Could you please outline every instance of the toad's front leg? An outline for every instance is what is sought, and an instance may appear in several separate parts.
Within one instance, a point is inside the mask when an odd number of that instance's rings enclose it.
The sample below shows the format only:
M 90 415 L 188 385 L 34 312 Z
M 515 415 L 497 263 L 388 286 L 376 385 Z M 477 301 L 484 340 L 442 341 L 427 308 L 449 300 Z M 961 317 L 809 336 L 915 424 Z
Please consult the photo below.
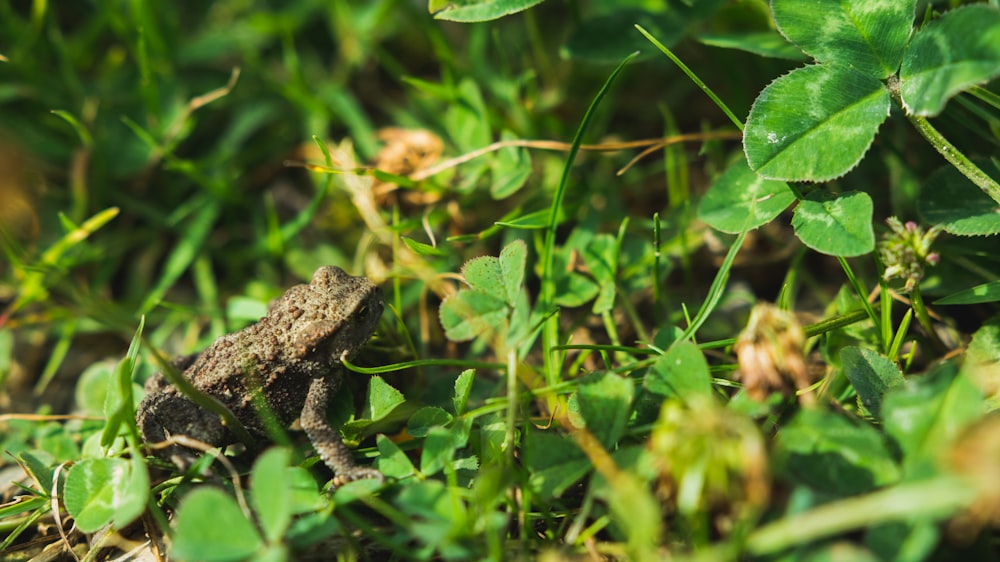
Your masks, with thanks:
M 339 375 L 328 377 L 319 377 L 312 379 L 300 417 L 300 423 L 323 462 L 334 472 L 336 484 L 372 477 L 384 482 L 384 476 L 375 468 L 358 466 L 354 460 L 352 451 L 344 444 L 338 431 L 329 424 L 326 415 L 327 405 L 339 386 Z

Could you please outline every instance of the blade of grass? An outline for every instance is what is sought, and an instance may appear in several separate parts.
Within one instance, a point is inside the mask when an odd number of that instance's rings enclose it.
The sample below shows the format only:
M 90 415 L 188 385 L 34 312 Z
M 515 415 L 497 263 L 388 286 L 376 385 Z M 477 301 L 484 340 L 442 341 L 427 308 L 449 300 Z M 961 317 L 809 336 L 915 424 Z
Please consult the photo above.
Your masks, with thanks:
M 564 198 L 573 164 L 578 153 L 586 130 L 590 123 L 596 109 L 628 62 L 637 56 L 638 52 L 631 54 L 621 61 L 608 77 L 591 102 L 580 123 L 572 142 L 560 180 L 550 208 L 549 224 L 545 234 L 544 246 L 541 257 L 542 261 L 541 290 L 539 307 L 543 310 L 551 309 L 555 299 L 555 283 L 553 278 L 554 250 L 559 213 Z M 556 315 L 547 322 L 543 334 L 545 373 L 548 384 L 554 384 L 558 382 L 557 374 L 559 370 L 551 357 L 550 351 L 558 342 L 558 324 Z
M 731 246 L 711 286 L 705 301 L 680 337 L 670 345 L 690 339 L 706 320 L 721 299 L 723 291 L 727 283 L 730 271 L 737 255 L 742 246 L 748 231 L 743 229 Z
M 41 259 L 26 272 L 21 284 L 21 290 L 18 298 L 5 313 L 6 316 L 12 314 L 27 304 L 46 297 L 48 293 L 45 285 L 46 275 L 52 271 L 58 269 L 61 259 L 70 249 L 79 244 L 118 215 L 119 211 L 118 207 L 112 207 L 96 214 L 77 227 L 73 228 L 42 254 Z
M 845 273 L 851 286 L 859 298 L 865 312 L 876 327 L 883 349 L 887 349 L 883 336 L 881 319 L 867 299 L 867 294 L 848 263 L 842 256 L 837 256 L 837 259 Z
M 745 128 L 743 124 L 720 98 L 689 68 L 675 55 L 670 50 L 651 35 L 641 26 L 635 25 L 636 29 L 643 35 L 672 61 L 710 98 L 737 127 L 741 131 Z

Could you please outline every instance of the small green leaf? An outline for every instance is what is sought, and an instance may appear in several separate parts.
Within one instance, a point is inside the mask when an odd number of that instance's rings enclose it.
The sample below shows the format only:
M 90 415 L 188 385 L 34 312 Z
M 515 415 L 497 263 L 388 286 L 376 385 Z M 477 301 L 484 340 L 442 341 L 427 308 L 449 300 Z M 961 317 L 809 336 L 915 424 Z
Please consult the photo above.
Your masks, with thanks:
M 591 300 L 600 292 L 600 287 L 589 277 L 578 272 L 571 264 L 571 260 L 575 259 L 593 236 L 582 237 L 577 235 L 584 229 L 577 229 L 562 249 L 556 251 L 552 270 L 555 287 L 555 304 L 562 307 L 579 307 Z
M 456 379 L 454 386 L 453 406 L 456 415 L 460 415 L 464 413 L 471 392 L 472 386 L 475 376 L 475 369 L 466 369 Z
M 481 256 L 467 261 L 462 268 L 463 277 L 472 289 L 494 296 L 501 297 L 505 296 L 502 271 L 498 258 L 491 256 Z
M 514 325 L 527 319 L 527 300 L 522 288 L 526 261 L 527 247 L 522 240 L 514 240 L 503 249 L 499 257 L 483 256 L 468 261 L 463 267 L 463 275 L 470 288 L 461 290 L 446 298 L 439 309 L 439 318 L 448 338 L 457 341 L 464 341 L 478 337 L 498 336 L 514 340 L 523 330 Z
M 266 540 L 271 544 L 280 540 L 287 530 L 292 518 L 292 497 L 291 482 L 287 477 L 290 460 L 289 449 L 281 447 L 271 447 L 255 461 L 251 474 L 250 497 Z
M 373 376 L 369 384 L 367 396 L 367 402 L 365 412 L 365 417 L 374 421 L 380 420 L 386 417 L 398 406 L 404 403 L 406 399 L 397 389 L 386 383 L 384 379 L 379 376 Z
M 76 525 L 84 532 L 94 532 L 110 522 L 123 498 L 122 491 L 124 483 L 128 480 L 130 471 L 128 462 L 122 459 L 103 458 L 82 460 L 74 465 L 67 478 L 64 491 L 64 501 L 67 509 L 76 521 Z
M 765 178 L 787 181 L 826 181 L 842 176 L 856 166 L 870 146 L 879 127 L 889 115 L 890 94 L 878 79 L 844 66 L 834 65 L 814 65 L 797 69 L 775 80 L 760 93 L 749 112 L 744 133 L 744 148 L 750 168 Z
M 19 463 L 32 479 L 38 490 L 50 490 L 53 484 L 54 470 L 47 464 L 34 455 L 26 451 L 17 453 L 16 458 L 20 461 Z
M 112 376 L 107 379 L 106 395 L 103 410 L 108 421 L 102 431 L 100 442 L 103 447 L 108 447 L 119 435 L 122 424 L 135 424 L 135 404 L 132 377 L 138 361 L 138 356 L 142 341 L 141 337 L 144 329 L 145 316 L 142 316 L 131 341 L 126 356 L 118 363 Z
M 292 513 L 297 514 L 311 513 L 326 506 L 326 497 L 319 494 L 316 480 L 308 470 L 299 466 L 288 466 L 283 476 L 288 482 L 288 486 L 290 490 Z
M 465 290 L 451 295 L 445 299 L 439 310 L 439 318 L 447 337 L 454 341 L 467 341 L 479 336 L 491 334 L 505 325 L 508 312 L 507 304 L 501 298 L 485 293 Z
M 417 254 L 423 256 L 447 256 L 449 253 L 428 244 L 422 243 L 405 236 L 401 239 L 406 246 Z
M 547 208 L 522 215 L 520 217 L 510 220 L 501 220 L 494 223 L 497 225 L 522 230 L 534 230 L 546 228 L 550 221 L 551 213 Z M 557 211 L 557 222 L 561 223 L 565 221 L 565 207 L 560 207 Z
M 476 82 L 470 78 L 465 78 L 458 84 L 456 97 L 450 105 L 444 117 L 445 128 L 450 134 L 457 147 L 463 151 L 472 151 L 488 145 L 492 142 L 486 107 L 479 87 Z M 475 169 L 483 169 L 484 163 L 474 163 Z
M 91 364 L 80 374 L 75 387 L 75 403 L 85 415 L 100 416 L 105 414 L 105 404 L 109 389 L 109 384 L 116 369 L 114 362 L 102 361 Z
M 670 346 L 665 354 L 657 358 L 644 380 L 644 387 L 651 392 L 668 397 L 676 397 L 686 403 L 712 396 L 711 378 L 708 364 L 702 352 L 697 345 L 689 341 L 682 341 Z
M 253 525 L 246 517 L 233 499 L 223 491 L 213 487 L 202 487 L 194 490 L 185 496 L 176 513 L 175 530 L 171 552 L 172 558 L 179 560 L 196 560 L 210 562 L 234 561 L 244 559 L 260 550 L 264 544 Z
M 616 282 L 618 253 L 619 248 L 615 237 L 611 234 L 603 233 L 592 237 L 582 252 L 583 257 L 590 274 L 597 282 L 599 290 L 592 309 L 595 314 L 600 314 L 612 311 L 617 287 Z
M 957 292 L 942 298 L 934 301 L 934 305 L 948 305 L 977 304 L 1000 301 L 1000 281 L 992 281 L 992 282 L 981 284 L 965 290 Z
M 433 14 L 435 19 L 467 23 L 493 20 L 522 11 L 542 2 L 544 0 L 468 0 L 461 3 L 447 0 L 429 0 L 429 12 Z
M 928 178 L 919 195 L 917 205 L 919 214 L 926 222 L 943 227 L 949 233 L 962 236 L 983 235 L 992 235 L 1000 233 L 1000 206 L 958 170 L 951 166 L 945 166 L 936 171 Z M 1000 169 L 987 159 L 973 159 L 975 164 L 994 180 L 1000 181 Z
M 457 449 L 466 444 L 471 426 L 471 419 L 465 423 L 461 421 L 448 427 L 435 426 L 430 428 L 424 441 L 421 453 L 420 470 L 424 476 L 430 476 L 441 470 L 455 458 Z
M 840 357 L 845 375 L 852 384 L 861 399 L 862 403 L 874 417 L 879 418 L 882 398 L 887 390 L 903 383 L 904 379 L 898 367 L 886 357 L 872 350 L 853 346 L 848 346 L 840 350 Z
M 148 468 L 137 443 L 129 439 L 131 458 L 129 462 L 130 468 L 127 475 L 127 480 L 120 484 L 122 489 L 116 503 L 113 518 L 113 525 L 115 529 L 122 529 L 140 517 L 146 510 L 150 492 Z
M 715 181 L 700 203 L 698 213 L 700 219 L 720 231 L 734 234 L 746 230 L 757 228 L 771 221 L 795 201 L 795 196 L 784 182 L 765 179 L 752 171 L 744 159 L 740 159 L 728 168 L 725 173 Z
M 819 252 L 836 256 L 849 257 L 861 255 L 871 252 L 875 245 L 874 232 L 872 224 L 873 210 L 873 202 L 868 194 L 854 191 L 835 195 L 822 191 L 815 191 L 808 194 L 800 203 L 796 209 L 792 221 L 796 234 L 805 245 Z
M 498 151 L 492 165 L 492 184 L 490 190 L 491 196 L 495 199 L 505 199 L 520 190 L 532 173 L 531 157 L 529 152 L 525 148 L 513 146 L 507 146 Z M 513 132 L 505 129 L 501 134 L 501 141 L 508 141 L 517 139 Z
M 605 447 L 612 448 L 624 433 L 628 420 L 634 395 L 634 385 L 631 380 L 609 372 L 604 372 L 592 377 L 588 377 L 581 381 L 578 392 L 578 400 L 580 412 L 586 424 L 587 429 L 597 437 Z
M 873 490 L 878 487 L 893 483 L 899 479 L 900 472 L 881 435 L 874 427 L 861 422 L 853 423 L 837 413 L 815 409 L 801 410 L 779 433 L 777 454 L 786 471 L 795 479 L 825 493 L 846 496 Z
M 387 477 L 399 479 L 405 478 L 416 474 L 416 470 L 406 453 L 387 437 L 383 435 L 379 435 L 377 439 L 377 447 L 379 451 L 378 464 L 379 470 Z
M 939 547 L 942 531 L 941 527 L 930 517 L 915 517 L 908 521 L 900 521 L 873 526 L 866 530 L 864 544 L 882 560 L 893 560 L 899 562 L 921 562 L 932 559 L 931 555 L 934 550 Z
M 740 33 L 703 33 L 696 38 L 704 44 L 715 47 L 741 50 L 762 56 L 797 61 L 804 61 L 808 58 L 794 45 L 779 33 L 775 31 L 766 31 L 762 32 Z
M 773 0 L 771 4 L 775 22 L 780 30 L 786 37 L 819 62 L 840 64 L 876 78 L 885 78 L 895 73 L 899 67 L 911 30 L 917 0 L 842 0 L 821 4 L 803 0 Z
M 900 70 L 900 93 L 907 111 L 920 116 L 934 116 L 941 112 L 951 97 L 973 85 L 983 83 L 1000 75 L 1000 9 L 986 4 L 975 4 L 949 11 L 937 20 L 930 22 L 917 32 L 910 43 Z
M 414 437 L 425 437 L 432 428 L 446 425 L 452 421 L 453 416 L 443 409 L 435 406 L 427 406 L 416 411 L 410 418 L 407 423 L 407 432 Z
M 503 290 L 502 294 L 509 305 L 514 306 L 522 289 L 526 264 L 527 246 L 522 240 L 518 239 L 506 245 L 501 251 L 499 257 L 499 265 Z

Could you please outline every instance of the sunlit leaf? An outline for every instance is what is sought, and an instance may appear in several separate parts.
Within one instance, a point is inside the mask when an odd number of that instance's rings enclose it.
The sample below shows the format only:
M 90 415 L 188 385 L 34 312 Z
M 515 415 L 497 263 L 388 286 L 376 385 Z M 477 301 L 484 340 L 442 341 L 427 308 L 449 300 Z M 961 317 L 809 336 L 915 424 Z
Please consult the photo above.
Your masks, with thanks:
M 900 92 L 905 106 L 910 113 L 926 116 L 934 116 L 941 112 L 951 97 L 973 85 L 983 83 L 1000 75 L 1000 9 L 986 4 L 976 4 L 948 11 L 940 18 L 926 25 L 915 34 L 908 48 L 900 70 Z
M 875 248 L 874 233 L 872 223 L 873 203 L 869 195 L 862 192 L 849 192 L 837 195 L 830 194 L 824 191 L 813 191 L 796 208 L 792 223 L 796 234 L 805 245 L 819 252 L 837 256 L 849 257 L 869 253 Z
M 916 0 L 841 0 L 818 5 L 814 2 L 801 0 L 773 0 L 771 4 L 776 24 L 786 37 L 819 62 L 840 64 L 876 78 L 884 78 L 895 73 L 899 67 L 910 33 L 916 5 Z
M 429 11 L 437 19 L 460 22 L 479 22 L 493 20 L 522 11 L 542 2 L 544 0 L 467 0 L 459 2 L 446 0 L 429 0 Z
M 721 231 L 734 234 L 747 229 L 754 229 L 770 222 L 795 201 L 795 196 L 784 182 L 764 179 L 751 170 L 744 159 L 740 159 L 727 169 L 725 173 L 714 182 L 699 205 L 698 214 L 699 218 L 711 226 Z
M 786 181 L 826 181 L 842 176 L 856 166 L 870 146 L 879 127 L 889 114 L 890 94 L 878 79 L 845 66 L 835 65 L 814 65 L 797 69 L 775 80 L 760 93 L 749 112 L 744 133 L 744 148 L 750 168 L 765 178 Z

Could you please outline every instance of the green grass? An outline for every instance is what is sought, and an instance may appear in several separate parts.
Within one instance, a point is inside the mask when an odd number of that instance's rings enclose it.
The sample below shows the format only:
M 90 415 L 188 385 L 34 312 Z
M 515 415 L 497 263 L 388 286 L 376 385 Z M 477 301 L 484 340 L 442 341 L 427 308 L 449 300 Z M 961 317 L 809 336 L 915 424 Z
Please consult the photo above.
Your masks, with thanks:
M 817 34 L 800 1 L 727 1 L 669 2 L 667 11 L 640 3 L 541 3 L 513 15 L 474 24 L 446 20 L 495 18 L 530 1 L 431 14 L 413 2 L 20 3 L 0 2 L 0 371 L 0 464 L 18 485 L 0 484 L 0 559 L 27 558 L 60 539 L 43 528 L 80 529 L 65 540 L 82 558 L 102 560 L 148 540 L 177 560 L 296 560 L 311 550 L 346 559 L 781 559 L 934 560 L 994 556 L 1000 430 L 994 420 L 1000 325 L 997 320 L 996 204 L 1000 55 L 988 39 L 1000 33 L 996 6 L 877 1 L 863 18 L 841 2 L 831 16 L 878 30 L 871 54 L 855 46 L 851 26 Z M 265 315 L 269 301 L 328 263 L 368 277 L 384 288 L 387 312 L 328 413 L 363 464 L 375 464 L 389 479 L 329 487 L 330 474 L 298 431 L 288 443 L 241 456 L 213 450 L 187 475 L 149 455 L 134 424 L 134 408 L 148 375 Z M 986 61 L 965 73 L 937 63 L 932 45 L 946 45 L 954 61 Z M 391 144 L 407 129 L 413 147 Z

